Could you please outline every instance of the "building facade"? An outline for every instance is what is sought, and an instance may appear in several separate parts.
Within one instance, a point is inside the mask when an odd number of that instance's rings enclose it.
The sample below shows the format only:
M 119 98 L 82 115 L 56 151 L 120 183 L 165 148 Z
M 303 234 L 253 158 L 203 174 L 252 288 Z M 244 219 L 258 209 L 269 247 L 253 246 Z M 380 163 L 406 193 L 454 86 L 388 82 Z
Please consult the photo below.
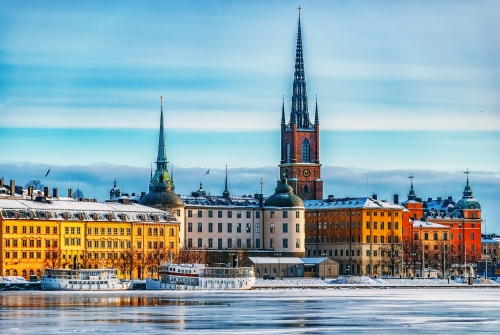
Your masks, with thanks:
M 402 261 L 402 219 L 403 207 L 398 205 L 366 197 L 360 198 L 331 198 L 327 200 L 317 201 L 304 201 L 306 209 L 306 257 L 321 257 L 327 256 L 339 262 L 339 270 L 341 274 L 372 275 L 392 274 L 399 275 L 401 271 Z
M 92 201 L 81 201 L 67 198 L 63 200 L 52 197 L 38 197 L 34 199 L 0 199 L 0 228 L 1 254 L 0 271 L 3 276 L 16 275 L 26 277 L 33 275 L 41 276 L 44 268 L 88 268 L 113 267 L 119 269 L 119 275 L 123 278 L 142 278 L 155 275 L 160 258 L 165 260 L 170 253 L 177 254 L 179 249 L 178 238 L 180 222 L 175 219 L 171 213 L 135 204 L 109 203 L 100 203 Z

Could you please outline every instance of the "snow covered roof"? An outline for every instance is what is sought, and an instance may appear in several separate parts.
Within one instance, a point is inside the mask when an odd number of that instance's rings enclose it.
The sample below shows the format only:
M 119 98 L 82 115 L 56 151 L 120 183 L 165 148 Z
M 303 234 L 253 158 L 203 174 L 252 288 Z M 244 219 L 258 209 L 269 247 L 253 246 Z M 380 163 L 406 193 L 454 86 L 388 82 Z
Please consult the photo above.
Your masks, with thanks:
M 227 198 L 220 196 L 182 196 L 181 194 L 181 198 L 184 204 L 187 208 L 192 207 L 198 207 L 202 206 L 207 207 L 259 207 L 259 199 L 252 196 L 231 196 Z
M 359 198 L 337 198 L 330 200 L 304 200 L 304 204 L 307 209 L 331 209 L 354 208 L 377 209 L 398 209 L 403 210 L 404 208 L 400 205 L 379 200 L 375 200 L 371 198 L 367 197 L 361 197 Z
M 249 257 L 248 259 L 254 264 L 303 264 L 303 262 L 300 258 L 296 257 Z
M 303 260 L 304 265 L 316 265 L 320 264 L 324 261 L 328 259 L 328 257 L 318 257 L 314 258 L 301 258 L 302 262 Z
M 57 200 L 51 199 L 46 202 L 27 200 L 12 200 L 0 199 L 0 212 L 3 219 L 34 219 L 57 220 L 82 220 L 105 221 L 146 222 L 150 221 L 159 222 L 167 222 L 178 223 L 171 213 L 133 203 L 128 204 L 114 203 L 105 203 L 70 200 Z
M 434 228 L 449 229 L 450 227 L 440 224 L 426 221 L 422 221 L 416 220 L 414 221 L 413 222 L 413 228 L 420 228 L 421 225 L 422 227 L 423 228 Z
M 481 240 L 482 243 L 485 244 L 500 244 L 500 238 L 487 238 L 483 237 Z

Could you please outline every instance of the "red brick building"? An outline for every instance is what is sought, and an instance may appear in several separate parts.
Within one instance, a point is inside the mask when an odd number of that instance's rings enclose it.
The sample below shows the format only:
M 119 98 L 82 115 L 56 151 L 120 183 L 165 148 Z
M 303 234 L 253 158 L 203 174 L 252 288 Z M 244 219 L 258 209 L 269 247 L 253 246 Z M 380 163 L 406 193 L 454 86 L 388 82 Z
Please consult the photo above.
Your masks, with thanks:
M 305 200 L 319 200 L 323 198 L 323 182 L 321 179 L 319 124 L 318 108 L 316 99 L 315 117 L 314 124 L 310 121 L 308 109 L 308 101 L 307 96 L 301 33 L 300 16 L 299 17 L 294 78 L 293 85 L 292 103 L 289 123 L 286 124 L 284 102 L 283 100 L 281 124 L 281 154 L 280 175 L 289 179 L 289 183 L 293 188 L 295 194 Z

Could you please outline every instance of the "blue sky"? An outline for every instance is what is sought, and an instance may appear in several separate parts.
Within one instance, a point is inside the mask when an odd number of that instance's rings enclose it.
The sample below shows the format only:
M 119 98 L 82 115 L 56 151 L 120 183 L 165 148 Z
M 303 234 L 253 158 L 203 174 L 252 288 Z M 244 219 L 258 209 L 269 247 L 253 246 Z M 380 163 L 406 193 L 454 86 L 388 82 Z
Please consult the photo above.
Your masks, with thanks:
M 309 98 L 318 97 L 322 133 L 321 156 L 326 194 L 364 196 L 368 177 L 370 191 L 390 200 L 392 193 L 407 194 L 409 173 L 416 174 L 417 194 L 423 198 L 448 195 L 460 198 L 464 183 L 463 171 L 469 167 L 472 186 L 490 226 L 500 228 L 494 212 L 500 192 L 500 4 L 495 1 L 304 1 L 295 4 L 288 1 L 172 1 L 124 2 L 0 1 L 0 176 L 20 182 L 41 178 L 51 165 L 51 186 L 76 188 L 78 180 L 86 195 L 104 200 L 115 176 L 121 188 L 133 193 L 147 189 L 150 163 L 155 160 L 160 95 L 164 96 L 168 158 L 175 164 L 177 192 L 185 194 L 197 188 L 206 169 L 212 167 L 211 187 L 214 192 L 221 191 L 223 169 L 226 164 L 232 169 L 233 194 L 257 193 L 261 176 L 267 195 L 273 190 L 279 156 L 279 130 L 281 99 L 284 94 L 287 114 L 290 110 L 298 5 L 301 5 L 305 64 Z

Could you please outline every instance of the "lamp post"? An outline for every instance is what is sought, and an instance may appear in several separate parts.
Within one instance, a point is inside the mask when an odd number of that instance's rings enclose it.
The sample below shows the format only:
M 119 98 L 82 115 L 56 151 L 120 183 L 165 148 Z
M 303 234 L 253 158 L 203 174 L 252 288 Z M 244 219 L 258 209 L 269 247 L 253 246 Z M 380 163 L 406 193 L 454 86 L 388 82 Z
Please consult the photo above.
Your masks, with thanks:
M 280 261 L 280 259 L 281 253 L 274 253 L 274 256 L 277 257 L 278 257 L 279 268 L 278 269 L 278 276 L 281 276 Z
M 420 240 L 422 247 L 422 258 L 421 263 L 420 274 L 421 278 L 423 278 L 423 274 L 424 260 L 424 244 L 422 238 L 422 226 L 420 223 Z

